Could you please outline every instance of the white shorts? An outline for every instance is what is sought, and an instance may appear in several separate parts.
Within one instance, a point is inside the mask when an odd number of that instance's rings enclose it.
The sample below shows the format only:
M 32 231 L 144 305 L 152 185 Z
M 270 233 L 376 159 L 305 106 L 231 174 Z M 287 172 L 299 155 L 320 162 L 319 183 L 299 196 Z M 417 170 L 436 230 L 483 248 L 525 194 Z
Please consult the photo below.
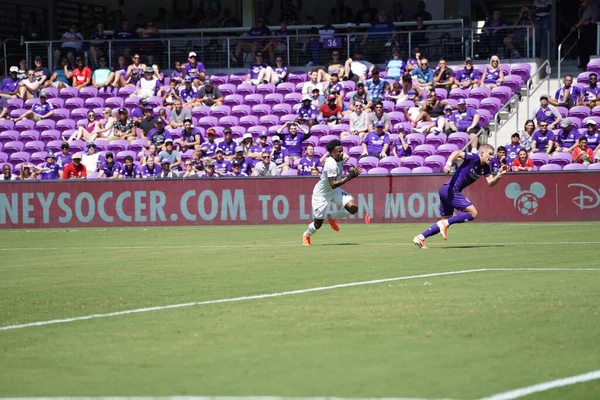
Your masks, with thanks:
M 330 200 L 322 196 L 316 195 L 312 195 L 312 204 L 313 214 L 315 219 L 324 219 L 327 213 L 328 208 L 331 203 L 338 205 L 344 206 L 350 201 L 354 200 L 353 196 L 344 191 L 341 187 L 334 189 L 334 194 L 333 199 Z

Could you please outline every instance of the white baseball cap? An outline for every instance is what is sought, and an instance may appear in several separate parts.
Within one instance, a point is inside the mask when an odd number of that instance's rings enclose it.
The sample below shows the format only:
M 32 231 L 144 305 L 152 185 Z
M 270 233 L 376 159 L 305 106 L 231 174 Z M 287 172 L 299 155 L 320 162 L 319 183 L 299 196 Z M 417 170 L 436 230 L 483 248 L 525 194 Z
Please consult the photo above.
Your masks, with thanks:
M 18 67 L 14 66 L 11 66 L 9 70 L 9 72 L 17 72 L 19 71 Z
M 191 52 L 188 54 L 188 58 L 192 57 L 196 57 L 198 55 L 194 52 Z
M 243 135 L 243 139 L 252 138 L 252 134 L 248 132 Z
M 279 136 L 278 135 L 275 135 L 274 137 L 273 135 L 272 142 L 279 142 L 281 141 Z

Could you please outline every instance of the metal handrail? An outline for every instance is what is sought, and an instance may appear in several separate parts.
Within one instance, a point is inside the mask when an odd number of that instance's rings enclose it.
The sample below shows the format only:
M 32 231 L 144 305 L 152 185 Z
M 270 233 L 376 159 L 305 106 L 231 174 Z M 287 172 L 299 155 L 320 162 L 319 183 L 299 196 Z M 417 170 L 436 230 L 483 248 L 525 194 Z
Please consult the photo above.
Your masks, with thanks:
M 7 75 L 8 75 L 8 60 L 7 45 L 6 47 L 7 42 L 13 42 L 11 41 L 17 42 L 21 42 L 21 40 L 20 39 L 12 38 L 8 38 L 3 41 L 0 44 L 2 46 L 3 52 L 3 56 L 0 60 L 4 62 L 4 70 Z
M 496 149 L 498 146 L 498 132 L 511 120 L 514 115 L 516 115 L 516 126 L 519 127 L 519 108 L 518 103 L 514 112 L 510 112 L 508 117 L 501 125 L 495 122 L 494 133 L 494 148 Z M 506 109 L 510 108 L 510 107 L 514 102 L 519 103 L 519 96 L 515 93 L 504 106 L 498 110 L 497 114 L 498 118 L 500 113 Z
M 548 93 L 550 90 L 551 66 L 549 60 L 545 60 L 540 67 L 536 70 L 534 74 L 532 74 L 526 84 L 527 86 L 527 117 L 529 116 L 530 110 L 530 105 L 531 95 L 536 92 L 539 87 L 543 84 L 545 79 L 547 81 Z M 543 70 L 541 69 L 546 69 L 546 77 L 542 78 L 535 88 L 531 90 L 532 83 L 534 78 Z
M 579 30 L 577 30 L 578 37 L 577 39 L 567 51 L 564 56 L 564 57 L 561 58 L 561 53 L 562 47 L 569 38 L 575 31 L 576 30 L 571 30 L 569 33 L 558 46 L 557 53 L 557 76 L 558 80 L 560 81 L 561 77 L 561 64 L 572 50 L 573 50 L 578 43 L 580 37 Z
M 479 138 L 482 134 L 486 133 L 485 129 L 484 128 L 480 128 L 480 129 L 474 137 L 470 139 L 467 143 L 460 151 L 467 152 L 469 147 L 474 140 Z

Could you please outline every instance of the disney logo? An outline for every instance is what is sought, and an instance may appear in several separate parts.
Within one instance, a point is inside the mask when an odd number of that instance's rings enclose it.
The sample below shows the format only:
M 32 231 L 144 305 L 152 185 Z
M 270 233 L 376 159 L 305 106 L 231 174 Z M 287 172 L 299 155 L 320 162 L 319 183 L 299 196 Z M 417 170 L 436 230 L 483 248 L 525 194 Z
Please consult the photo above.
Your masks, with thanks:
M 576 187 L 581 188 L 578 195 L 572 199 L 573 203 L 582 210 L 585 209 L 591 209 L 597 207 L 600 203 L 600 192 L 595 189 L 583 184 L 569 184 L 568 187 Z

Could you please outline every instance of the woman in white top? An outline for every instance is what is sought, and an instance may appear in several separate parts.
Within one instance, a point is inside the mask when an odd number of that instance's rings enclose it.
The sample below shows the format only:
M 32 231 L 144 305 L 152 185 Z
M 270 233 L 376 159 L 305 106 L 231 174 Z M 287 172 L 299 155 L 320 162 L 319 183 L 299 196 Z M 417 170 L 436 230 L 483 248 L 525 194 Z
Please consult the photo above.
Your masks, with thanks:
M 31 69 L 27 71 L 27 79 L 20 81 L 18 86 L 19 88 L 18 97 L 25 101 L 29 99 L 38 97 L 38 91 L 41 85 L 40 83 L 35 80 L 35 72 Z
M 0 175 L 0 181 L 11 181 L 16 180 L 16 176 L 12 174 L 11 168 L 10 165 L 5 164 L 2 169 L 2 175 Z
M 35 178 L 34 177 L 31 170 L 31 166 L 27 163 L 23 163 L 21 166 L 20 173 L 18 180 L 32 180 Z
M 107 107 L 103 111 L 104 119 L 100 123 L 100 129 L 97 130 L 97 134 L 99 138 L 109 138 L 113 136 L 114 132 L 114 126 L 116 119 L 111 108 Z
M 141 98 L 146 98 L 151 97 L 156 95 L 160 86 L 160 82 L 157 78 L 152 67 L 146 67 L 144 71 L 144 76 L 139 80 L 137 84 L 137 88 L 135 94 Z

